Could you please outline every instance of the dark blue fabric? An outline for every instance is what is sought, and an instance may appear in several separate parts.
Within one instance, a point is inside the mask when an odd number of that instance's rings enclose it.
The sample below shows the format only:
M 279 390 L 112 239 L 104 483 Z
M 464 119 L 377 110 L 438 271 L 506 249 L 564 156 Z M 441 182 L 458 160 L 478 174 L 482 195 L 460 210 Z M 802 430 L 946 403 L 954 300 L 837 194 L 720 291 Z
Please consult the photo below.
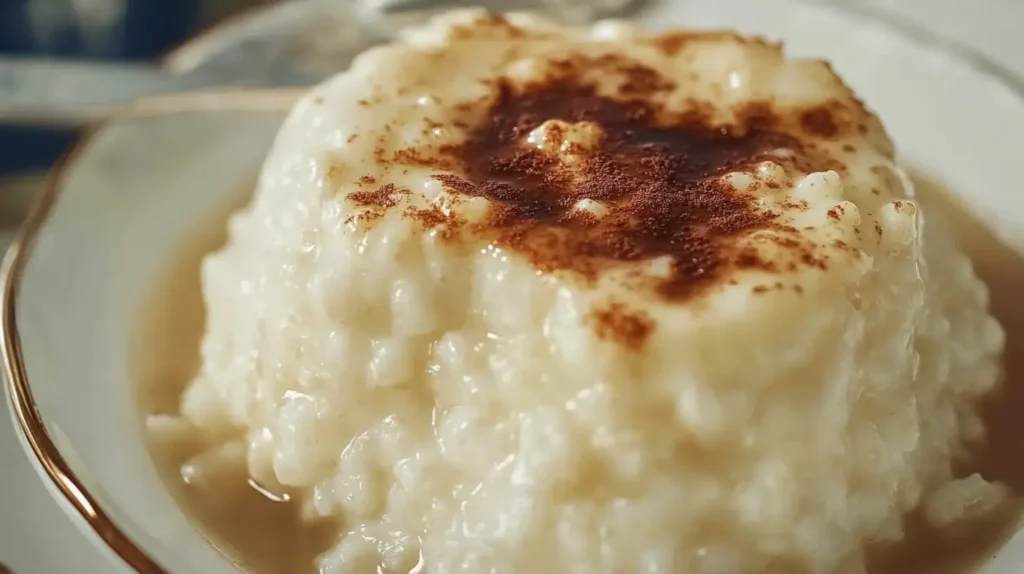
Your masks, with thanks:
M 126 10 L 120 23 L 112 29 L 102 52 L 92 49 L 83 41 L 81 30 L 72 24 L 55 30 L 48 47 L 32 33 L 30 22 L 30 4 L 57 6 L 71 4 L 66 0 L 0 0 L 0 53 L 15 54 L 40 54 L 87 59 L 148 60 L 158 57 L 186 39 L 196 27 L 200 0 L 126 0 Z M 76 134 L 53 130 L 0 127 L 0 175 L 44 167 L 53 162 L 75 138 Z

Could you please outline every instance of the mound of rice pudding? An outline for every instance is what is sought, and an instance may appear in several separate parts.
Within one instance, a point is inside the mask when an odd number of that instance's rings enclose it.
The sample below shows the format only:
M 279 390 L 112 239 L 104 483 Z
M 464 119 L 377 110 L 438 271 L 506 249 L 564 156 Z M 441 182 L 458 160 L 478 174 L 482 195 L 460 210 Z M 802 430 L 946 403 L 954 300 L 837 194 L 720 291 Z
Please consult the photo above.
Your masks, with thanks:
M 295 491 L 308 519 L 337 519 L 340 537 L 318 562 L 327 574 L 380 572 L 581 574 L 624 573 L 858 572 L 864 543 L 901 537 L 903 515 L 922 504 L 927 518 L 941 523 L 992 504 L 1002 492 L 977 476 L 954 480 L 950 463 L 983 430 L 972 404 L 997 384 L 1004 333 L 987 311 L 987 291 L 943 229 L 924 222 L 882 126 L 823 61 L 785 60 L 779 46 L 723 33 L 642 34 L 618 22 L 568 29 L 531 16 L 459 11 L 360 56 L 350 69 L 308 93 L 289 116 L 265 165 L 252 205 L 231 218 L 229 243 L 203 262 L 203 288 L 208 314 L 201 369 L 183 398 L 182 417 L 218 443 L 213 456 L 243 442 L 249 475 L 265 489 Z

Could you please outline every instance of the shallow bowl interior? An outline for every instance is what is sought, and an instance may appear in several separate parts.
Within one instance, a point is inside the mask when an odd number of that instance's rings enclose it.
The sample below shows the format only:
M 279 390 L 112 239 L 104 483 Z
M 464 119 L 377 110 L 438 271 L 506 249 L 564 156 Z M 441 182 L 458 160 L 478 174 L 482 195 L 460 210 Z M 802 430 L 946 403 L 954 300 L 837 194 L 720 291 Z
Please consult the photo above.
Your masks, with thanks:
M 46 217 L 32 243 L 20 246 L 31 255 L 18 261 L 15 309 L 3 318 L 15 328 L 22 362 L 15 383 L 29 381 L 32 401 L 52 445 L 34 444 L 45 458 L 59 454 L 67 468 L 48 469 L 73 474 L 84 493 L 77 493 L 75 520 L 86 519 L 128 561 L 138 560 L 118 538 L 124 534 L 165 570 L 177 572 L 231 573 L 234 569 L 195 533 L 162 485 L 146 451 L 129 368 L 130 345 L 144 298 L 181 242 L 193 231 L 199 220 L 251 185 L 283 116 L 273 112 L 184 112 L 117 121 L 96 131 L 70 158 L 53 182 L 60 190 L 34 217 Z M 74 495 L 78 488 L 66 482 L 53 485 L 65 495 Z M 131 564 L 142 571 L 152 567 L 143 561 Z

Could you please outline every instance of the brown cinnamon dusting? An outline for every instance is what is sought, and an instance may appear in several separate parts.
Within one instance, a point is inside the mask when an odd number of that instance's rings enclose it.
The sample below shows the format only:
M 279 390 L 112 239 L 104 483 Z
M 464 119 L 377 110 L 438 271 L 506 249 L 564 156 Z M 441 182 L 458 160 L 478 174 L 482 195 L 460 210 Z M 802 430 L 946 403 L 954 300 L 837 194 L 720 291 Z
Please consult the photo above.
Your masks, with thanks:
M 617 302 L 613 302 L 605 306 L 600 307 L 591 313 L 590 317 L 593 323 L 597 337 L 602 340 L 606 340 L 615 342 L 630 350 L 641 350 L 655 328 L 655 323 L 647 313 L 632 311 L 622 304 Z
M 810 135 L 827 139 L 832 138 L 837 136 L 840 130 L 831 110 L 826 106 L 821 106 L 804 111 L 801 115 L 800 121 L 804 131 Z
M 444 151 L 462 161 L 462 175 L 439 174 L 434 177 L 455 195 L 486 197 L 493 202 L 494 214 L 486 226 L 499 242 L 528 256 L 537 267 L 545 271 L 570 270 L 592 279 L 604 265 L 616 261 L 642 261 L 667 256 L 673 261 L 670 277 L 656 279 L 656 290 L 669 299 L 680 300 L 713 283 L 731 260 L 727 238 L 758 229 L 775 228 L 777 215 L 757 208 L 755 196 L 737 191 L 717 176 L 754 166 L 780 147 L 800 151 L 801 140 L 773 127 L 780 121 L 769 104 L 755 104 L 741 110 L 742 124 L 717 126 L 701 110 L 672 115 L 647 99 L 628 97 L 635 89 L 659 89 L 660 83 L 647 77 L 656 72 L 634 63 L 633 82 L 615 98 L 597 94 L 596 90 L 559 65 L 559 77 L 519 90 L 508 81 L 499 81 L 497 101 L 491 106 L 485 123 L 477 127 L 462 145 Z M 591 122 L 600 126 L 605 134 L 598 149 L 590 152 L 580 167 L 566 167 L 557 156 L 521 145 L 529 133 L 545 122 L 556 119 L 570 123 Z M 580 215 L 572 207 L 585 198 L 607 206 L 609 214 L 600 219 Z M 621 71 L 624 62 L 620 58 L 613 67 Z M 598 65 L 612 66 L 606 56 Z
M 359 217 L 365 221 L 378 219 L 384 216 L 388 210 L 398 205 L 400 196 L 410 194 L 408 189 L 399 188 L 393 184 L 386 184 L 373 191 L 360 191 L 350 193 L 346 196 L 346 200 L 363 208 Z M 349 222 L 355 217 L 349 217 Z
M 445 214 L 439 207 L 434 207 L 423 209 L 410 207 L 405 210 L 404 215 L 409 218 L 418 221 L 424 228 L 428 229 L 441 228 L 442 232 L 441 237 L 445 239 L 450 238 L 460 227 L 462 223 Z
M 747 171 L 766 159 L 805 172 L 837 169 L 835 162 L 798 136 L 809 134 L 824 138 L 835 136 L 840 129 L 831 105 L 819 109 L 779 110 L 770 102 L 754 102 L 736 111 L 736 120 L 730 124 L 715 123 L 713 106 L 693 105 L 683 112 L 666 109 L 656 95 L 675 86 L 655 71 L 623 57 L 606 56 L 596 59 L 577 58 L 553 63 L 549 78 L 523 87 L 504 77 L 492 83 L 496 93 L 481 123 L 468 127 L 469 134 L 460 145 L 406 149 L 390 154 L 379 146 L 374 154 L 378 164 L 429 166 L 457 205 L 459 198 L 484 197 L 492 205 L 487 221 L 470 225 L 436 209 L 406 208 L 403 214 L 427 228 L 445 227 L 445 238 L 468 232 L 523 254 L 539 269 L 546 272 L 567 271 L 590 281 L 615 262 L 643 262 L 666 256 L 671 262 L 668 277 L 634 273 L 631 280 L 649 286 L 669 301 L 682 301 L 719 282 L 729 268 L 756 268 L 770 272 L 795 271 L 799 265 L 825 269 L 825 260 L 776 214 L 758 207 L 756 193 L 737 191 L 720 176 L 733 171 Z M 561 157 L 524 145 L 529 133 L 551 119 L 569 123 L 592 122 L 604 132 L 596 147 L 573 149 L 578 163 L 564 164 Z M 614 305 L 594 315 L 599 336 L 640 345 L 655 324 Z M 752 250 L 738 248 L 732 238 L 765 228 L 774 231 L 776 243 L 792 251 L 792 262 L 771 261 Z M 395 206 L 404 191 L 387 184 L 372 192 L 351 193 L 348 199 L 377 213 Z M 622 77 L 616 95 L 600 94 L 588 78 L 604 72 Z M 608 212 L 602 218 L 573 209 L 583 199 L 599 202 Z M 454 108 L 468 118 L 480 110 L 475 105 Z M 792 152 L 786 160 L 772 154 L 781 148 Z M 765 181 L 767 188 L 777 187 L 779 182 Z M 548 137 L 562 138 L 557 128 Z
M 373 191 L 366 191 L 354 192 L 347 195 L 348 200 L 358 205 L 366 207 L 372 206 L 376 207 L 387 208 L 394 207 L 397 203 L 397 195 L 400 193 L 408 193 L 408 190 L 400 190 L 393 184 L 386 184 Z

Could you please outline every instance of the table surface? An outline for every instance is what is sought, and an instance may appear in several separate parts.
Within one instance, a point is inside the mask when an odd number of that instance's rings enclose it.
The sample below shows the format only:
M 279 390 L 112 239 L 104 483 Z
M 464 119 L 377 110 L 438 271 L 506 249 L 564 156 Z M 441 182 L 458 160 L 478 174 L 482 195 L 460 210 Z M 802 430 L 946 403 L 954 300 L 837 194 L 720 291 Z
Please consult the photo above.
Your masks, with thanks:
M 42 486 L 19 445 L 10 422 L 4 416 L 0 423 L 0 574 L 5 574 L 5 566 L 17 574 L 47 574 L 61 572 L 74 572 L 82 574 L 100 574 L 110 571 L 104 560 L 64 514 Z M 1024 21 L 1024 2 L 1015 0 L 860 0 L 901 16 L 969 46 L 981 53 L 1024 76 L 1024 37 L 1018 34 L 1019 24 Z M 0 247 L 6 246 L 41 179 L 33 177 L 15 181 L 0 181 Z

